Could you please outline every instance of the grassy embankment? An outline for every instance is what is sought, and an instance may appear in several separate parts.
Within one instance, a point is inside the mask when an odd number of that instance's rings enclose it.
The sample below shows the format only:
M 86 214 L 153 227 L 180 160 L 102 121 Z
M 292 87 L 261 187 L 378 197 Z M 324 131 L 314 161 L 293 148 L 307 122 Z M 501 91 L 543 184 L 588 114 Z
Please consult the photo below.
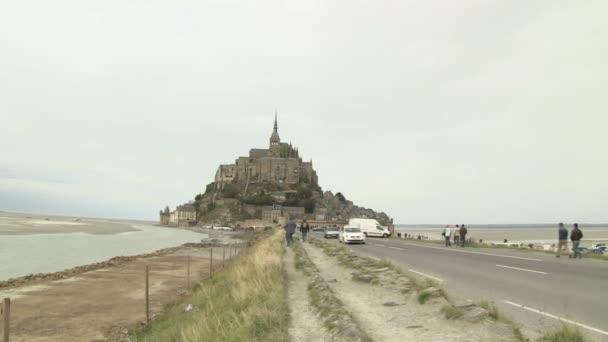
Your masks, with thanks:
M 266 237 L 262 237 L 255 245 L 246 249 L 227 264 L 225 269 L 214 274 L 213 279 L 204 281 L 186 297 L 178 303 L 164 311 L 161 315 L 142 330 L 135 333 L 130 340 L 137 341 L 282 341 L 288 340 L 288 326 L 289 314 L 286 297 L 286 284 L 282 263 L 283 248 L 281 230 L 275 230 Z M 191 303 L 195 309 L 186 313 L 183 307 Z

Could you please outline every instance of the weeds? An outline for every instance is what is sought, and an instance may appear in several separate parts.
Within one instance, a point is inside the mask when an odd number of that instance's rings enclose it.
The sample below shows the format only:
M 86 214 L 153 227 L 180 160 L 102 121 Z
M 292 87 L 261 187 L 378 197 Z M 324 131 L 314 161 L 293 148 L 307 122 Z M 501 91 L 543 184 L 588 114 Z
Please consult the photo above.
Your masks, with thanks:
M 491 302 L 485 301 L 487 300 L 482 300 L 478 305 L 488 311 L 490 317 L 495 320 L 504 320 L 495 304 Z
M 423 290 L 424 291 L 419 292 L 417 298 L 419 303 L 421 304 L 425 304 L 431 297 L 431 293 Z
M 441 312 L 445 314 L 446 319 L 458 319 L 463 318 L 464 314 L 462 310 L 450 304 L 447 304 L 442 307 Z
M 588 340 L 583 334 L 577 327 L 563 323 L 562 323 L 560 327 L 556 330 L 548 333 L 539 339 L 539 342 L 584 342 Z

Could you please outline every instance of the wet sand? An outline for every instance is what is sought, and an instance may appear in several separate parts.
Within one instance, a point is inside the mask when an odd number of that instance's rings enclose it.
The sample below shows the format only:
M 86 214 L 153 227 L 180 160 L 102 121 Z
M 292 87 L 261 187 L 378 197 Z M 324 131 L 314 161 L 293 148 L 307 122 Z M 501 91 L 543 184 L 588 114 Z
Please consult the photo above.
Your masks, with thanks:
M 125 221 L 74 217 L 16 213 L 0 212 L 0 235 L 21 235 L 44 234 L 86 233 L 96 235 L 109 235 L 137 231 L 129 222 Z

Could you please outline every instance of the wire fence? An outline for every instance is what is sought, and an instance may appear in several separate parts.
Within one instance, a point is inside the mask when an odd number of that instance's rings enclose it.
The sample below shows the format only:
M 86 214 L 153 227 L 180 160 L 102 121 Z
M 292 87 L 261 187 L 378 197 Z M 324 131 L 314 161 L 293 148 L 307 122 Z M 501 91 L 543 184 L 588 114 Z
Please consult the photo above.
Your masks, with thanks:
M 240 253 L 244 246 L 237 244 L 231 244 L 220 247 L 209 247 L 209 256 L 208 254 L 209 266 L 207 270 L 200 270 L 201 273 L 206 274 L 208 279 L 213 279 L 213 274 L 224 268 L 225 264 L 231 260 Z M 150 276 L 150 271 L 155 269 L 146 263 L 143 270 L 143 287 L 145 288 L 143 301 L 142 315 L 145 319 L 146 325 L 152 318 L 150 310 L 150 285 L 154 278 Z M 4 298 L 0 307 L 0 318 L 2 321 L 1 329 L 3 338 L 2 342 L 9 342 L 11 339 L 11 297 Z M 184 277 L 186 290 L 190 290 L 193 284 L 192 279 L 192 260 L 191 255 L 187 255 L 183 258 L 185 265 L 185 273 Z M 18 301 L 12 303 L 15 309 L 18 309 Z M 202 275 L 201 282 L 206 278 Z M 214 249 L 216 253 L 214 258 Z

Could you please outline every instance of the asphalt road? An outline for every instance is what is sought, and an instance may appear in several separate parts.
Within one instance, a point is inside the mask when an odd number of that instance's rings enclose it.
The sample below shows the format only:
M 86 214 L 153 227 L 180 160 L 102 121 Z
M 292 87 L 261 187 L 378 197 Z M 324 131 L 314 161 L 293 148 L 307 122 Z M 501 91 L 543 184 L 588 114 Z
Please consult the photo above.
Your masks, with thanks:
M 569 259 L 567 255 L 559 258 L 549 254 L 538 252 L 485 248 L 476 248 L 446 247 L 440 244 L 424 243 L 408 240 L 368 238 L 366 245 L 350 245 L 352 249 L 362 254 L 378 258 L 386 258 L 413 272 L 422 278 L 429 278 L 441 281 L 450 296 L 461 299 L 490 300 L 497 304 L 502 312 L 506 312 L 510 317 L 524 326 L 526 332 L 535 336 L 558 322 L 556 317 L 569 320 L 578 324 L 589 337 L 602 341 L 608 341 L 608 261 L 589 259 Z M 315 234 L 318 238 L 323 235 Z

